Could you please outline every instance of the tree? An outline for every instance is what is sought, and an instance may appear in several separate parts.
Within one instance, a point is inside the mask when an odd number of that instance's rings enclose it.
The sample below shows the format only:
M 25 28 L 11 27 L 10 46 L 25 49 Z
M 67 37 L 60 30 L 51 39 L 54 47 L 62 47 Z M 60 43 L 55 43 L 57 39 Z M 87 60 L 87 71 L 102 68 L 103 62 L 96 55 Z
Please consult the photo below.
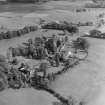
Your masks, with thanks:
M 91 0 L 95 3 L 96 3 L 96 0 Z
M 7 78 L 5 74 L 6 74 L 7 71 L 8 73 L 8 68 L 9 68 L 7 63 L 6 62 L 6 58 L 4 56 L 0 55 L 0 91 L 3 91 L 6 87 L 7 89 Z

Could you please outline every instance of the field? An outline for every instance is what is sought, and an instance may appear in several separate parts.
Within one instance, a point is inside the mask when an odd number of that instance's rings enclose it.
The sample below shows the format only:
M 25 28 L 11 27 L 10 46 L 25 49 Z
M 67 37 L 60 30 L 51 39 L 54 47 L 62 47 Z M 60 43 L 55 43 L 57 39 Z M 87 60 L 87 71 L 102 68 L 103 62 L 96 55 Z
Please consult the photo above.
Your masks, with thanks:
M 81 101 L 85 102 L 85 104 L 83 105 L 105 105 L 105 99 L 104 101 L 105 93 L 105 59 L 104 61 L 105 55 L 105 42 L 103 39 L 87 38 L 90 44 L 89 53 L 89 55 L 86 61 L 82 62 L 68 72 L 63 75 L 55 81 L 52 83 L 50 87 L 55 90 L 59 93 L 63 95 L 65 97 L 73 96 L 76 100 L 76 105 Z M 91 21 L 95 24 L 91 27 L 80 27 L 80 32 L 72 37 L 70 38 L 72 39 L 84 34 L 84 33 L 89 31 L 90 29 L 94 29 L 97 21 L 96 18 L 97 15 L 104 12 L 105 10 L 104 8 L 99 9 L 99 8 L 94 9 L 94 8 L 90 9 L 89 7 L 86 12 L 74 12 L 79 8 L 83 8 L 84 4 L 88 2 L 88 1 L 84 2 L 80 1 L 75 2 L 71 2 L 69 0 L 65 1 L 51 1 L 44 4 L 37 4 L 39 5 L 33 4 L 9 4 L 4 6 L 0 6 L 0 31 L 3 31 L 15 29 L 22 27 L 26 25 L 34 25 L 38 23 L 39 22 L 39 18 L 43 18 L 48 21 L 57 20 L 65 20 L 69 22 L 74 22 L 76 23 L 80 21 L 80 22 L 84 22 Z M 26 88 L 28 89 L 13 90 L 9 89 L 0 93 L 0 105 L 52 105 L 52 102 L 57 101 L 56 98 L 55 98 L 48 93 Z M 43 34 L 46 35 L 50 35 L 53 33 L 58 33 L 58 31 L 53 31 L 51 30 L 46 33 L 42 33 L 44 32 L 40 31 L 32 32 L 30 33 L 21 37 L 10 39 L 0 40 L 0 54 L 6 55 L 6 50 L 11 46 L 15 47 L 23 42 L 24 42 L 29 38 L 34 38 L 35 36 L 39 36 Z

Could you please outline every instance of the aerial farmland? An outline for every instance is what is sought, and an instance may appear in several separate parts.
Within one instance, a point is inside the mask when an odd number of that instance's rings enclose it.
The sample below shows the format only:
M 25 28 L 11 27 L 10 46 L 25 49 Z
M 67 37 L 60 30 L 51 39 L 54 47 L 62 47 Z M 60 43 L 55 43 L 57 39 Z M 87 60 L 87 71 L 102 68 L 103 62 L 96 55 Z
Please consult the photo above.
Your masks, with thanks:
M 91 7 L 91 5 L 100 5 L 103 3 L 95 2 L 95 0 L 51 0 L 46 2 L 20 3 L 12 3 L 8 2 L 0 5 L 0 105 L 105 105 L 105 59 L 105 10 L 104 6 L 100 8 L 96 7 Z M 52 39 L 60 42 L 58 50 L 51 52 L 54 46 L 51 47 L 49 43 L 50 43 Z M 38 47 L 41 40 L 41 48 Z M 44 52 L 42 55 L 42 48 Z M 38 42 L 38 45 L 35 43 Z

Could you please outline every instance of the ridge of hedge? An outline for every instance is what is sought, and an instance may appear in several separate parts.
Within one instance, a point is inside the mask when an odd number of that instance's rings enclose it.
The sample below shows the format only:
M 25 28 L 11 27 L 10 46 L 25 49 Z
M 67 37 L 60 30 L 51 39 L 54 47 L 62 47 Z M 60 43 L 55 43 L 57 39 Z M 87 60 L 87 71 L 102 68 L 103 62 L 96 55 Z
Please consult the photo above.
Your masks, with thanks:
M 38 30 L 38 26 L 25 26 L 24 28 L 20 29 L 13 30 L 11 31 L 1 32 L 0 35 L 0 40 L 7 39 L 11 39 L 17 37 L 19 37 L 31 32 L 36 31 Z

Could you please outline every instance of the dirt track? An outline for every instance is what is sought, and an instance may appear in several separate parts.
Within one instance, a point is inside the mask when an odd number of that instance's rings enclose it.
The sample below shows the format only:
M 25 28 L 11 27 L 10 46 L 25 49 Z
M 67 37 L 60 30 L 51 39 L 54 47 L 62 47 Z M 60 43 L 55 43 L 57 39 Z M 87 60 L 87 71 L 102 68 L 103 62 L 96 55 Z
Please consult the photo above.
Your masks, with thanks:
M 72 95 L 77 100 L 77 104 L 81 100 L 86 102 L 86 105 L 105 105 L 104 97 L 105 97 L 105 72 L 104 68 L 105 68 L 104 60 L 105 56 L 105 40 L 100 39 L 88 38 L 86 39 L 90 42 L 89 55 L 86 61 L 81 63 L 77 66 L 65 74 L 53 83 L 52 82 L 51 88 L 55 90 L 60 93 L 66 97 L 70 96 Z M 0 105 L 52 105 L 52 102 L 57 100 L 55 98 L 48 94 L 44 92 L 38 92 L 37 90 L 29 89 L 22 89 L 20 90 L 15 90 L 17 91 L 11 90 L 7 90 L 1 93 L 0 94 Z M 96 15 L 97 15 L 105 10 L 92 10 L 85 13 L 78 13 L 78 14 L 74 12 L 75 8 L 76 8 L 78 3 L 73 6 L 72 10 L 68 7 L 72 4 L 65 2 L 65 6 L 63 2 L 53 2 L 45 4 L 47 8 L 51 8 L 43 12 L 49 16 L 46 15 L 44 18 L 50 21 L 51 20 L 57 20 L 78 21 L 90 21 L 96 22 Z M 19 38 L 15 38 L 13 39 L 0 41 L 0 53 L 5 55 L 6 51 L 6 49 L 10 46 L 15 46 L 20 43 L 27 40 L 30 37 L 35 38 L 33 37 L 38 36 L 42 34 L 42 32 L 38 31 L 39 32 L 34 32 L 26 35 Z M 21 25 L 26 24 L 33 24 L 33 20 L 35 23 L 35 18 L 33 14 L 33 11 L 30 10 L 32 13 L 30 18 L 29 10 L 27 13 L 19 13 L 15 16 L 20 16 L 17 21 L 15 19 L 16 17 L 11 18 L 11 21 L 13 20 L 17 23 L 12 25 L 11 22 L 10 23 L 8 19 L 2 17 L 2 18 L 8 20 L 5 22 L 6 21 L 1 21 L 4 25 L 9 22 L 9 25 L 14 26 L 17 25 L 18 21 Z M 88 30 L 94 28 L 92 27 L 84 27 L 86 28 L 81 28 L 81 33 L 78 34 L 80 35 L 84 32 L 88 31 Z M 19 22 L 19 18 L 24 15 L 24 22 L 22 23 L 21 24 L 22 20 L 20 21 Z M 52 31 L 48 34 L 52 34 L 56 31 Z M 7 17 L 10 13 L 6 15 Z M 80 3 L 78 6 L 81 6 Z M 16 14 L 16 11 L 13 13 Z M 46 34 L 45 32 L 45 36 L 49 33 Z M 56 7 L 55 8 L 55 9 L 52 8 Z

